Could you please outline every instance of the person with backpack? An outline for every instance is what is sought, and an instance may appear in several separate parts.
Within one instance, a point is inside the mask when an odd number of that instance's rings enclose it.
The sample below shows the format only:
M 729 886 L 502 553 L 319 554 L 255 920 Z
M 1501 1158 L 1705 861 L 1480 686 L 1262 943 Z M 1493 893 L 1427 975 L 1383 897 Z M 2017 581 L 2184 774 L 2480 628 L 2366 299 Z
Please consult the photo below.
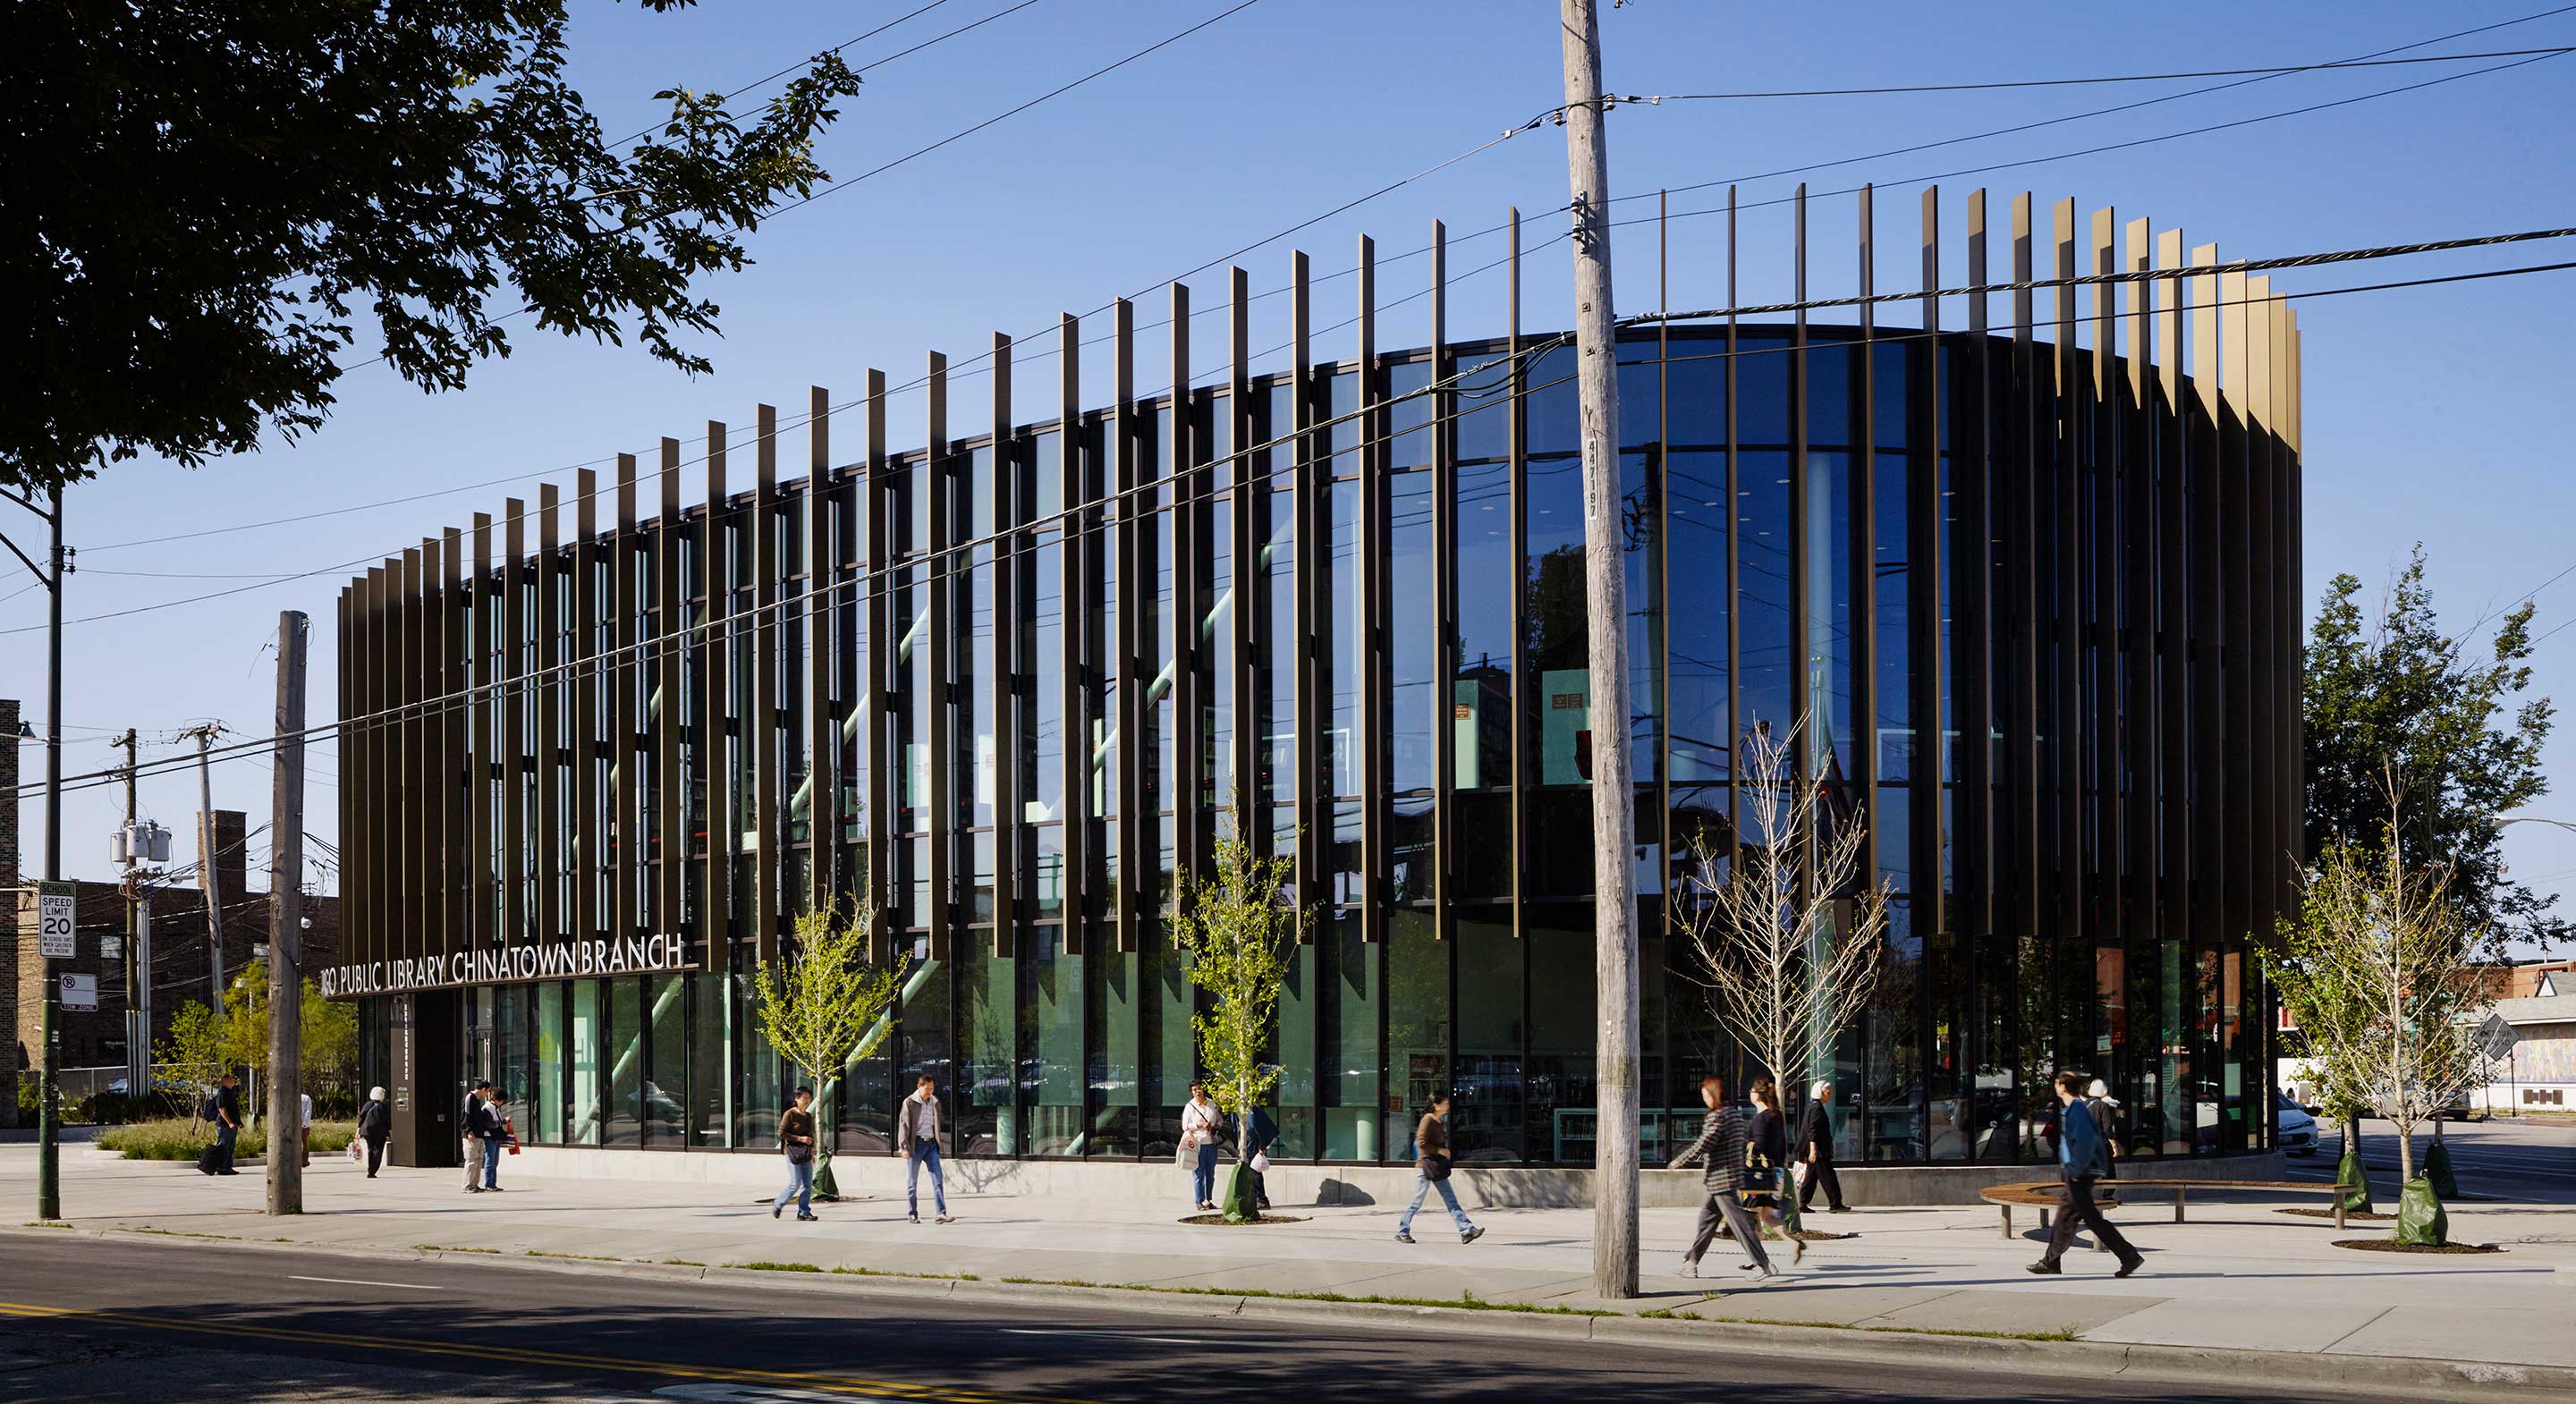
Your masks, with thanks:
M 391 1121 L 384 1088 L 379 1086 L 372 1089 L 368 1101 L 362 1106 L 357 1121 L 357 1135 L 366 1147 L 366 1178 L 376 1178 L 390 1137 Z
M 2088 1083 L 2083 1073 L 2070 1071 L 2058 1074 L 2054 1087 L 2060 1104 L 2058 1149 L 2065 1200 L 2052 1225 L 2049 1243 L 2041 1259 L 2026 1266 L 2028 1271 L 2041 1275 L 2061 1274 L 2060 1260 L 2070 1247 L 2079 1223 L 2093 1231 L 2099 1244 L 2116 1253 L 2121 1264 L 2114 1276 L 2128 1278 L 2142 1265 L 2143 1257 L 2105 1217 L 2094 1198 L 2095 1182 L 2111 1168 L 2107 1139 L 2083 1099 Z
M 209 1098 L 205 1110 L 206 1119 L 214 1124 L 216 1140 L 201 1157 L 199 1167 L 203 1174 L 229 1176 L 239 1173 L 233 1165 L 236 1144 L 241 1127 L 241 1108 L 236 1075 L 227 1071 L 221 1075 L 219 1086 Z
M 1394 1240 L 1408 1245 L 1416 1242 L 1409 1229 L 1427 1194 L 1435 1187 L 1460 1234 L 1461 1244 L 1473 1243 L 1486 1232 L 1473 1224 L 1462 1208 L 1449 1182 L 1452 1169 L 1449 1138 L 1445 1119 L 1452 1105 L 1450 1094 L 1444 1090 L 1433 1094 L 1428 1112 L 1420 1119 L 1414 1140 L 1417 1157 L 1417 1187 L 1410 1204 L 1401 1216 Z

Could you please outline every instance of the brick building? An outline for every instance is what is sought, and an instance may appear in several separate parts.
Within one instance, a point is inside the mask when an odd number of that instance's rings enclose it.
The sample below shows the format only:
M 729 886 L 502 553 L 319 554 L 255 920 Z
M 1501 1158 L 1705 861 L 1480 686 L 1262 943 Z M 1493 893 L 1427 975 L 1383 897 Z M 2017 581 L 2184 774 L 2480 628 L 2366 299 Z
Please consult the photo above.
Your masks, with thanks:
M 95 1013 L 58 1013 L 59 1068 L 121 1067 L 125 1062 L 131 945 L 125 890 L 119 882 L 78 880 L 75 916 L 78 956 L 55 964 L 55 972 L 95 974 L 100 998 Z M 18 846 L 19 803 L 0 804 L 0 894 L 7 894 L 0 921 L 0 997 L 0 1088 L 15 1088 L 18 1076 L 35 1077 L 41 1062 L 44 964 L 35 942 L 36 902 L 32 876 L 24 874 Z M 154 1040 L 164 1037 L 174 1013 L 188 1001 L 208 1002 L 213 979 L 205 902 L 194 867 L 179 867 L 179 876 L 149 883 L 153 965 Z M 223 975 L 229 980 L 265 951 L 269 933 L 269 895 L 249 886 L 247 817 L 239 811 L 215 811 L 215 871 L 223 924 Z M 337 898 L 307 895 L 301 948 L 308 972 L 334 962 L 340 947 Z M 23 744 L 0 746 L 0 789 L 15 794 Z M 18 703 L 0 700 L 0 735 L 15 735 Z M 0 1098 L 0 1128 L 15 1123 L 16 1097 Z M 125 946 L 117 960 L 105 958 L 103 939 L 113 937 Z

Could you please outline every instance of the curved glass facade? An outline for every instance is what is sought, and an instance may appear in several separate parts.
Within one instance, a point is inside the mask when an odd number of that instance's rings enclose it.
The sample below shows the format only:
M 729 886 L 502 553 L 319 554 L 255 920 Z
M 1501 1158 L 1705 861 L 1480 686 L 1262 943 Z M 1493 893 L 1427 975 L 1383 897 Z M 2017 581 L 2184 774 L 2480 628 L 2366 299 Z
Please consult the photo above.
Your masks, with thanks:
M 929 383 L 931 452 L 887 453 L 880 395 L 860 455 L 815 435 L 821 477 L 729 491 L 721 453 L 707 465 L 717 512 L 679 510 L 678 445 L 665 442 L 659 517 L 642 516 L 636 476 L 504 518 L 499 568 L 486 522 L 367 576 L 342 599 L 344 717 L 488 685 L 473 703 L 348 732 L 348 993 L 365 995 L 373 1049 L 405 1018 L 457 1019 L 469 1066 L 517 1088 L 531 1141 L 708 1149 L 765 1145 L 785 1077 L 750 1032 L 743 984 L 804 905 L 839 896 L 915 959 L 898 1018 L 870 1038 L 833 1090 L 845 1150 L 884 1150 L 896 1097 L 922 1072 L 942 1080 L 968 1155 L 1168 1158 L 1191 1067 L 1192 990 L 1161 915 L 1166 895 L 1236 813 L 1297 862 L 1316 919 L 1279 1011 L 1281 1156 L 1398 1163 L 1427 1092 L 1454 1086 L 1457 1153 L 1475 1164 L 1584 1164 L 1593 1159 L 1592 744 L 1573 348 L 1527 339 L 1398 353 L 1025 423 L 1029 391 L 998 372 L 989 432 L 952 436 L 944 374 Z M 2297 457 L 2282 435 L 2178 372 L 2022 339 L 1773 326 L 1675 328 L 1620 345 L 1625 568 L 1644 988 L 1645 1154 L 1695 1127 L 1701 1073 L 1749 1074 L 1663 934 L 1676 842 L 1733 832 L 1736 738 L 1805 721 L 1801 761 L 1872 834 L 1870 861 L 1891 884 L 1890 977 L 1827 1069 L 1846 1158 L 1861 1163 L 2044 1160 L 2045 1078 L 2064 1066 L 2104 1075 L 2126 1103 L 2123 1149 L 2141 1157 L 2256 1150 L 2267 1136 L 2266 1017 L 2243 935 L 2270 925 L 2295 824 L 2296 646 Z M 688 958 L 626 971 L 622 941 L 685 932 Z

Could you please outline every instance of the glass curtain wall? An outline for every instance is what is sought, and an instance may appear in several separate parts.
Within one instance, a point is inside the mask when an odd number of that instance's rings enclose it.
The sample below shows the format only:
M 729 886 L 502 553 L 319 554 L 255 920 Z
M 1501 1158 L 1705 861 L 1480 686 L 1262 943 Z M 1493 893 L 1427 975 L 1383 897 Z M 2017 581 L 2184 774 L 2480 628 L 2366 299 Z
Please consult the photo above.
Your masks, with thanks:
M 1322 902 L 1280 1004 L 1281 1156 L 1401 1164 L 1430 1093 L 1455 1090 L 1454 1142 L 1470 1163 L 1586 1165 L 1594 1160 L 1591 778 L 1598 727 L 1623 726 L 1635 759 L 1648 1151 L 1687 1126 L 1697 1076 L 1750 1073 L 1662 925 L 1673 876 L 1739 842 L 1738 743 L 1800 727 L 1800 765 L 1826 792 L 1826 823 L 1868 826 L 1871 877 L 1891 890 L 1886 980 L 1838 1050 L 1792 1077 L 1832 1077 L 1842 1153 L 1865 1162 L 2043 1161 L 2052 1153 L 2044 1079 L 2058 1065 L 2103 1071 L 2132 1102 L 2131 1154 L 2214 1155 L 2264 1143 L 2261 988 L 2185 880 L 2205 865 L 2195 826 L 2228 777 L 2151 755 L 2128 729 L 2138 699 L 2232 697 L 2234 656 L 2196 665 L 2214 541 L 2160 542 L 2163 519 L 2222 522 L 2219 479 L 2188 450 L 2238 440 L 2200 423 L 2104 458 L 2110 434 L 2035 432 L 2061 410 L 2049 356 L 2025 377 L 2006 343 L 1875 343 L 1816 328 L 1794 367 L 1779 327 L 1622 344 L 1621 561 L 1629 593 L 1630 715 L 1602 718 L 1591 695 L 1580 450 L 1570 348 L 1498 367 L 1499 344 L 1255 380 L 1240 425 L 1257 451 L 1235 463 L 1236 412 L 1224 392 L 1195 392 L 1177 421 L 1167 400 L 891 458 L 871 483 L 837 473 L 819 560 L 809 560 L 803 491 L 723 507 L 725 578 L 698 580 L 700 517 L 669 537 L 653 524 L 534 579 L 558 613 L 592 596 L 598 619 L 563 618 L 555 644 L 630 664 L 529 718 L 607 736 L 623 708 L 635 732 L 571 750 L 557 789 L 596 791 L 572 835 L 527 834 L 520 880 L 596 917 L 589 934 L 670 918 L 730 941 L 731 968 L 500 985 L 464 1001 L 467 1047 L 508 1088 L 529 1142 L 660 1150 L 769 1148 L 788 1073 L 753 1027 L 751 894 L 801 908 L 818 864 L 853 903 L 866 880 L 908 965 L 897 1008 L 829 1083 L 841 1149 L 886 1153 L 895 1104 L 925 1072 L 950 1096 L 965 1155 L 1151 1159 L 1171 1153 L 1198 999 L 1166 921 L 1177 879 L 1246 808 L 1251 839 L 1287 853 L 1304 830 Z M 685 622 L 755 610 L 757 555 L 777 561 L 787 624 L 694 631 L 674 670 L 660 664 L 662 571 Z M 2104 844 L 2151 823 L 2188 839 L 2153 875 Z M 461 601 L 466 639 L 513 667 L 496 597 Z M 728 911 L 695 912 L 709 844 L 734 851 Z M 778 804 L 778 852 L 758 852 L 754 797 Z M 686 857 L 686 905 L 666 913 L 662 864 Z M 814 831 L 815 784 L 835 786 L 837 833 Z M 654 812 L 676 767 L 687 827 Z M 775 650 L 776 696 L 751 695 L 760 651 Z M 948 844 L 950 890 L 932 891 L 932 843 Z M 2101 644 L 2143 616 L 2155 646 Z M 770 751 L 745 737 L 761 705 L 774 712 Z M 2080 403 L 2073 424 L 2139 408 Z M 812 745 L 818 681 L 830 751 Z

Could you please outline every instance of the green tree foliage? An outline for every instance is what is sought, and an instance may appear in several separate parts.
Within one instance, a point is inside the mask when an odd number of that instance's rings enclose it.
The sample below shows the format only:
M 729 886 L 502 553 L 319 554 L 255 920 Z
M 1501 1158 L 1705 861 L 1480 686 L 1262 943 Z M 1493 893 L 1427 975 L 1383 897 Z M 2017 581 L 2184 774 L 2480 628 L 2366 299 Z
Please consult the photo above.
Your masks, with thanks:
M 719 307 L 692 293 L 695 278 L 749 262 L 739 236 L 784 200 L 829 179 L 812 146 L 859 80 L 834 53 L 820 54 L 751 119 L 729 113 L 725 97 L 675 86 L 655 95 L 669 115 L 634 144 L 608 140 L 566 75 L 567 0 L 228 0 L 219 4 L 29 0 L 0 12 L 0 49 L 20 59 L 0 96 L 0 121 L 14 136 L 0 184 L 0 303 L 18 307 L 29 338 L 0 392 L 0 484 L 40 490 L 148 451 L 190 464 L 255 448 L 264 431 L 292 438 L 323 423 L 344 350 L 366 342 L 402 376 L 430 391 L 460 388 L 474 362 L 511 349 L 500 323 L 523 307 L 541 328 L 618 344 L 631 332 L 654 356 L 693 374 L 710 366 L 678 338 L 716 330 Z M 651 11 L 685 8 L 694 0 L 640 0 Z
M 1242 1148 L 1223 1203 L 1228 1221 L 1258 1220 L 1258 1199 L 1250 1191 L 1249 1133 L 1253 1111 L 1277 1083 L 1284 1069 L 1268 1058 L 1278 1000 L 1284 987 L 1290 951 L 1311 923 L 1313 913 L 1296 900 L 1294 859 L 1263 855 L 1243 840 L 1243 814 L 1238 800 L 1205 875 L 1183 883 L 1173 925 L 1177 943 L 1191 953 L 1190 980 L 1209 995 L 1208 1006 L 1191 1020 L 1208 1093 L 1219 1109 L 1237 1114 Z
M 194 1128 L 202 1112 L 202 1094 L 197 1090 L 218 1080 L 223 1067 L 221 1022 L 205 1004 L 191 1000 L 182 1005 L 173 1016 L 168 1032 L 154 1052 L 154 1061 L 167 1076 L 185 1081 L 188 1087 L 171 1090 L 172 1097 L 185 1100 L 185 1110 Z
M 1284 985 L 1289 952 L 1313 915 L 1294 901 L 1294 860 L 1261 854 L 1241 839 L 1241 813 L 1238 807 L 1227 836 L 1217 839 L 1213 865 L 1205 875 L 1182 884 L 1183 899 L 1174 917 L 1176 942 L 1191 953 L 1190 980 L 1209 995 L 1209 1007 L 1192 1018 L 1209 1095 L 1220 1109 L 1246 1116 L 1278 1082 L 1282 1069 L 1267 1058 L 1277 1002 Z
M 2487 933 L 2490 958 L 2513 938 L 2544 945 L 2576 935 L 2576 921 L 2551 913 L 2557 897 L 2509 879 L 2496 819 L 2548 793 L 2540 752 L 2554 721 L 2549 697 L 2522 697 L 2530 681 L 2532 603 L 2526 602 L 2504 615 L 2491 640 L 2444 633 L 2435 614 L 2420 544 L 2388 590 L 2375 621 L 2364 614 L 2359 578 L 2345 573 L 2333 579 L 2313 625 L 2305 658 L 2306 861 L 2317 864 L 2342 840 L 2376 847 L 2389 823 L 2384 774 L 2392 766 L 2408 798 L 2397 836 L 2416 861 L 2446 873 L 2447 897 L 2465 924 Z
M 818 1192 L 836 1194 L 829 1181 L 831 1086 L 863 1038 L 892 1008 L 901 988 L 906 960 L 900 955 L 889 966 L 877 967 L 868 961 L 866 924 L 842 918 L 838 903 L 797 916 L 791 941 L 750 982 L 754 1018 L 766 1041 L 816 1090 Z
M 359 1050 L 356 1002 L 324 998 L 316 981 L 306 979 L 302 988 L 301 1039 L 303 1050 L 303 1074 L 307 1090 L 316 1094 L 317 1108 L 327 1092 L 336 1107 L 354 1105 L 358 1095 Z
M 326 1000 L 315 981 L 307 977 L 301 984 L 300 1063 L 305 1092 L 318 1098 L 348 1092 L 356 1076 L 358 1048 L 355 1003 Z M 213 1029 L 212 1062 L 220 1068 L 246 1069 L 264 1080 L 269 1073 L 270 977 L 266 961 L 257 959 L 243 968 L 232 983 L 220 1019 L 208 1014 Z M 181 1018 L 204 1007 L 192 1003 L 182 1009 Z
M 2397 1138 L 2402 1193 L 2416 1199 L 2413 1135 L 2455 1097 L 2484 1076 L 2470 1017 L 2484 1001 L 2483 983 L 2463 970 L 2464 959 L 2481 941 L 2449 895 L 2449 873 L 2416 858 L 2404 841 L 2405 794 L 2392 769 L 2382 772 L 2384 817 L 2374 844 L 2338 840 L 2303 877 L 2299 917 L 2282 924 L 2276 951 L 2265 958 L 2266 971 L 2301 1031 L 2321 1075 L 2323 1102 L 2345 1125 L 2348 1150 L 2356 1145 L 2357 1113 L 2365 1107 L 2388 1120 Z

